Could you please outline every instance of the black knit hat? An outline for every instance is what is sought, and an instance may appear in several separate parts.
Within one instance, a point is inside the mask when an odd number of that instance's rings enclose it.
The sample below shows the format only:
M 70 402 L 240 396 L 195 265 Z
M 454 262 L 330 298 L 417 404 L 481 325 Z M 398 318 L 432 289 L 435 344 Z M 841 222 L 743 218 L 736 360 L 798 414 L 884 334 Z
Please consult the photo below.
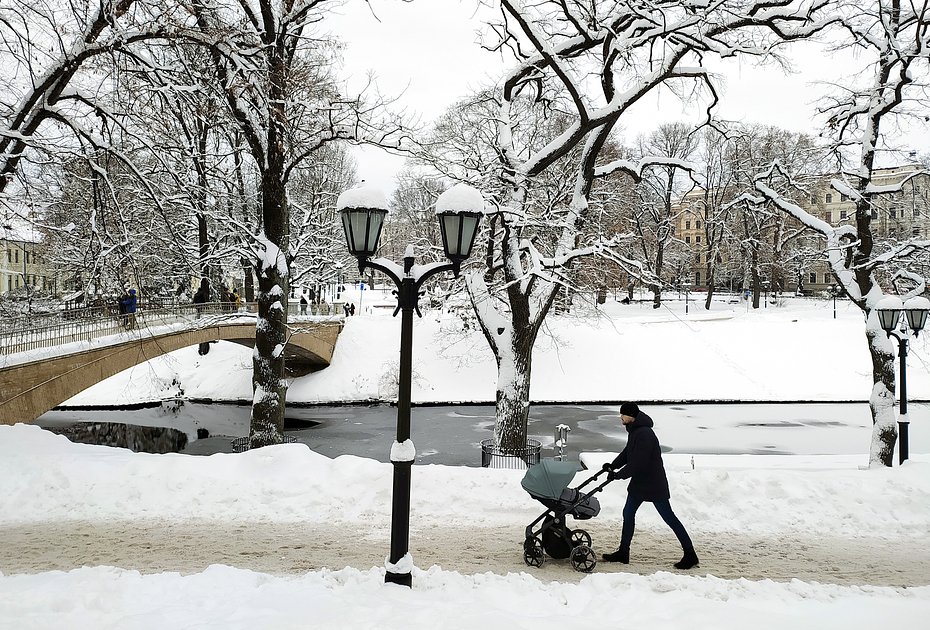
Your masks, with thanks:
M 620 407 L 620 414 L 635 417 L 639 414 L 639 408 L 637 404 L 632 402 L 623 402 Z

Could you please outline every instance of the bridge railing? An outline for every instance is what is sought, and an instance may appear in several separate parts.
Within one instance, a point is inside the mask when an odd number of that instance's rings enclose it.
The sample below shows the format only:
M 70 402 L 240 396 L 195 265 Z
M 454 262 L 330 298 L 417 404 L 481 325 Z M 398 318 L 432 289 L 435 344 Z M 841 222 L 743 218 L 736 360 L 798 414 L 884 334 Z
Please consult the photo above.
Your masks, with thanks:
M 204 316 L 223 314 L 236 314 L 235 306 L 231 311 L 229 303 L 207 303 L 205 304 L 193 304 L 160 309 L 143 309 L 131 314 L 101 314 L 94 318 L 84 318 L 62 321 L 49 325 L 0 331 L 0 354 L 11 354 L 61 345 L 74 342 L 87 341 L 101 337 L 123 333 L 130 333 L 135 330 L 157 326 L 186 322 L 193 322 Z
M 256 303 L 243 303 L 238 308 L 231 302 L 180 305 L 167 308 L 141 309 L 132 314 L 120 314 L 98 309 L 81 309 L 80 315 L 66 320 L 57 320 L 16 318 L 23 321 L 9 322 L 0 331 L 0 356 L 76 342 L 82 342 L 106 336 L 132 332 L 140 329 L 186 322 L 191 323 L 206 316 L 225 315 L 234 315 L 238 313 L 254 313 L 257 309 Z M 336 309 L 330 304 L 312 304 L 303 309 L 297 304 L 289 304 L 289 316 L 330 316 L 336 314 Z

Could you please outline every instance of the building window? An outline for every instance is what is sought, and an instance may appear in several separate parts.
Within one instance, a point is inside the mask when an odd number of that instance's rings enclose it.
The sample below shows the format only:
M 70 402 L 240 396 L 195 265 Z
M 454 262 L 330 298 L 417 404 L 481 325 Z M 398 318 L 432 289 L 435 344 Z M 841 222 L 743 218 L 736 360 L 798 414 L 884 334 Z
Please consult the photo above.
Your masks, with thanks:
M 701 274 L 698 270 L 698 272 L 695 272 L 694 281 L 695 286 L 701 285 Z
M 691 237 L 689 236 L 685 236 L 685 242 L 688 244 L 692 243 L 691 242 Z
M 685 229 L 691 229 L 691 221 L 689 220 L 688 219 L 685 223 Z
M 833 197 L 833 195 L 831 194 L 826 194 L 826 203 L 832 203 Z
M 697 235 L 695 238 L 695 242 L 697 243 L 701 243 L 701 239 L 702 240 L 700 235 Z
M 845 194 L 841 194 L 841 201 L 844 202 L 848 200 L 848 198 Z
M 19 263 L 19 250 L 17 249 L 14 254 L 15 261 L 13 262 Z
M 816 284 L 817 280 L 817 276 L 815 272 L 810 272 L 809 276 L 809 280 L 811 284 Z
M 870 215 L 872 219 L 877 219 L 878 217 L 878 215 L 877 210 L 872 209 L 870 212 Z
M 824 275 L 823 282 L 825 284 L 830 284 L 831 280 L 830 274 L 829 273 L 825 273 Z
M 840 219 L 843 220 L 847 219 L 848 215 L 848 212 L 844 210 L 845 211 L 840 211 Z
M 695 224 L 696 229 L 701 229 L 701 221 L 697 220 L 699 221 L 696 221 L 696 226 Z
M 891 209 L 889 212 L 890 218 L 892 219 L 896 219 L 897 217 L 897 213 L 895 209 Z
M 832 223 L 832 213 L 830 212 L 826 212 L 824 216 L 824 220 L 828 223 Z

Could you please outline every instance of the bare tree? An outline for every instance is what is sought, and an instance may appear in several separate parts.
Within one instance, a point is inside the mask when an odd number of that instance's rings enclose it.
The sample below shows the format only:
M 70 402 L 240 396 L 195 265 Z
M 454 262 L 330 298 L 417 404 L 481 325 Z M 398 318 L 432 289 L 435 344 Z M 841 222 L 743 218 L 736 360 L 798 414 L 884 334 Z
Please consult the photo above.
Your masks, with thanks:
M 640 157 L 659 156 L 670 159 L 668 163 L 655 166 L 645 171 L 639 187 L 643 192 L 643 201 L 634 215 L 636 230 L 640 238 L 642 257 L 647 269 L 654 275 L 656 282 L 649 287 L 653 294 L 653 308 L 660 308 L 665 268 L 666 250 L 675 237 L 675 222 L 679 209 L 677 201 L 683 193 L 691 189 L 694 184 L 689 172 L 674 161 L 688 162 L 696 150 L 699 136 L 691 125 L 679 122 L 662 125 L 647 137 L 640 139 L 638 152 Z
M 372 121 L 383 103 L 366 104 L 359 98 L 346 98 L 340 91 L 332 75 L 335 47 L 314 34 L 314 26 L 323 20 L 327 9 L 338 3 L 333 0 L 228 0 L 219 4 L 197 0 L 191 4 L 199 31 L 207 38 L 234 35 L 209 48 L 228 107 L 248 147 L 252 165 L 257 171 L 262 204 L 258 230 L 251 233 L 252 260 L 258 285 L 258 316 L 253 364 L 253 402 L 249 441 L 252 448 L 282 442 L 287 383 L 284 377 L 284 348 L 287 342 L 287 299 L 296 244 L 291 239 L 291 210 L 287 184 L 302 162 L 329 142 L 340 140 L 392 144 L 400 142 L 402 127 L 389 120 Z
M 926 101 L 927 51 L 930 46 L 930 6 L 926 3 L 910 3 L 897 0 L 877 0 L 869 2 L 838 3 L 835 13 L 847 35 L 841 45 L 854 47 L 861 57 L 870 61 L 870 70 L 859 75 L 870 77 L 861 84 L 843 90 L 826 101 L 822 110 L 826 117 L 841 175 L 830 182 L 833 187 L 855 202 L 855 223 L 835 227 L 811 214 L 778 193 L 773 183 L 791 174 L 776 163 L 756 179 L 755 188 L 763 197 L 820 234 L 826 243 L 826 252 L 832 271 L 844 293 L 864 314 L 866 339 L 872 364 L 872 389 L 869 399 L 873 422 L 870 463 L 891 466 L 897 435 L 894 410 L 895 374 L 895 348 L 880 327 L 875 307 L 885 294 L 876 274 L 883 268 L 906 265 L 914 254 L 930 246 L 930 242 L 917 238 L 877 247 L 872 221 L 882 199 L 900 192 L 908 181 L 922 175 L 924 171 L 917 170 L 897 183 L 880 185 L 876 181 L 878 156 L 885 146 L 883 131 L 896 120 L 916 114 L 922 117 L 930 104 Z M 905 293 L 905 297 L 923 292 L 926 283 L 920 282 Z
M 544 0 L 528 6 L 517 0 L 501 0 L 501 20 L 493 26 L 499 37 L 494 46 L 511 51 L 518 63 L 502 80 L 497 137 L 497 153 L 501 179 L 509 191 L 493 217 L 488 272 L 468 275 L 470 293 L 484 333 L 498 364 L 496 440 L 504 448 L 523 448 L 526 440 L 532 350 L 536 337 L 571 262 L 616 244 L 579 242 L 579 231 L 589 217 L 589 198 L 596 178 L 621 171 L 640 182 L 644 169 L 654 164 L 690 166 L 679 160 L 655 157 L 635 163 L 623 159 L 600 164 L 600 153 L 624 114 L 645 95 L 664 86 L 676 91 L 686 84 L 706 91 L 712 107 L 717 95 L 710 73 L 701 65 L 704 54 L 773 56 L 776 46 L 787 40 L 806 37 L 824 27 L 817 17 L 830 5 L 826 0 L 807 2 L 725 1 L 712 4 L 691 5 L 678 2 L 592 2 L 588 0 Z M 574 180 L 570 199 L 555 224 L 560 230 L 549 253 L 540 249 L 537 243 L 526 237 L 527 217 L 531 216 L 533 180 L 574 152 L 577 156 L 570 171 Z M 559 107 L 565 123 L 563 131 L 536 150 L 525 150 L 514 104 L 527 98 L 539 109 Z M 632 269 L 642 267 L 632 260 L 617 260 Z M 590 88 L 599 81 L 599 94 Z

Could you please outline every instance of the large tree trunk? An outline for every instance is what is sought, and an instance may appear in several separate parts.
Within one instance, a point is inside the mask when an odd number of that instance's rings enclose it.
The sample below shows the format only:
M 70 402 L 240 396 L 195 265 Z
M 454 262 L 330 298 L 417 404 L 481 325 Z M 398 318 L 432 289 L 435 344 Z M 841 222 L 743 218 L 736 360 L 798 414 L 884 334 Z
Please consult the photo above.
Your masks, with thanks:
M 539 327 L 530 320 L 529 301 L 513 284 L 508 290 L 510 301 L 497 303 L 500 307 L 509 308 L 511 312 L 502 312 L 496 308 L 487 283 L 479 274 L 469 274 L 466 278 L 466 285 L 480 326 L 496 359 L 498 373 L 496 397 L 496 422 L 494 432 L 496 444 L 503 449 L 522 449 L 526 447 L 529 410 L 532 352 Z M 549 305 L 555 294 L 554 290 L 550 295 Z
M 196 216 L 198 228 L 198 239 L 199 263 L 200 273 L 202 278 L 210 278 L 209 267 L 206 260 L 209 250 L 208 229 L 205 214 L 198 212 Z
M 522 331 L 513 330 L 507 335 L 506 346 L 498 345 L 499 352 L 497 358 L 498 375 L 496 397 L 496 409 L 495 442 L 502 450 L 526 448 L 528 429 L 532 351 L 535 335 L 521 325 Z
M 866 333 L 872 364 L 873 387 L 870 402 L 873 423 L 872 440 L 870 450 L 870 464 L 880 464 L 891 467 L 897 438 L 897 428 L 894 409 L 895 399 L 895 359 L 891 344 L 882 330 L 876 330 L 877 326 L 867 326 Z
M 661 301 L 662 289 L 661 280 L 664 263 L 664 245 L 660 240 L 657 244 L 657 249 L 655 263 L 655 274 L 659 281 L 650 287 L 653 293 L 653 308 L 657 309 L 661 307 Z
M 289 237 L 287 199 L 281 171 L 277 171 L 272 167 L 267 170 L 262 180 L 265 252 L 256 266 L 258 285 L 258 308 L 253 366 L 253 402 L 250 426 L 250 449 L 283 442 L 284 418 L 287 384 L 284 373 L 285 363 L 283 351 L 287 342 L 287 329 L 288 263 L 285 256 Z

